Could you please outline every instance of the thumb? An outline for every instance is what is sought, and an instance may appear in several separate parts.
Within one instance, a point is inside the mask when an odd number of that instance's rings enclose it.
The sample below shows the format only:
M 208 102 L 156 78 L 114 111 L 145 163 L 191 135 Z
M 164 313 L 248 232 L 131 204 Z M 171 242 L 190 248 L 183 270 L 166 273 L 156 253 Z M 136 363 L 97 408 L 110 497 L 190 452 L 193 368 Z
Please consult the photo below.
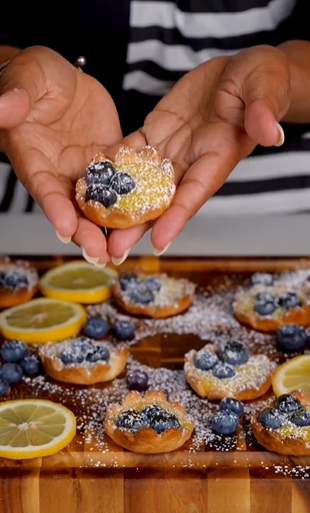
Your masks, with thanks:
M 284 140 L 284 134 L 279 122 L 285 115 L 289 108 L 291 100 L 290 87 L 290 76 L 287 58 L 281 50 L 268 46 L 258 46 L 240 52 L 230 59 L 223 74 L 219 88 L 221 95 L 221 113 L 225 119 L 238 118 L 238 123 L 244 127 L 246 132 L 255 143 L 267 147 L 276 146 L 282 144 Z
M 244 78 L 242 98 L 245 104 L 244 128 L 253 141 L 265 147 L 280 146 L 284 141 L 284 132 L 279 122 L 284 116 L 288 110 L 291 101 L 290 92 L 290 79 L 288 62 L 284 53 L 277 49 L 269 47 L 259 47 L 257 53 L 254 58 L 254 66 Z
M 44 73 L 40 64 L 40 58 L 45 49 L 38 47 L 32 47 L 20 52 L 11 60 L 2 73 L 0 80 L 0 129 L 10 129 L 18 126 L 26 120 L 35 102 L 45 94 L 45 86 Z

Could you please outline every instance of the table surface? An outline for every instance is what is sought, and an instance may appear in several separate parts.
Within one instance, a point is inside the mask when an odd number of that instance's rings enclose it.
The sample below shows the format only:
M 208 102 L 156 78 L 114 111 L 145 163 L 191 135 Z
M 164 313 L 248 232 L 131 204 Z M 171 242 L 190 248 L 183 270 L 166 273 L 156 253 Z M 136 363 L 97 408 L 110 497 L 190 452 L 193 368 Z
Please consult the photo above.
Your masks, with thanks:
M 167 256 L 230 256 L 305 256 L 310 255 L 310 239 L 308 232 L 310 221 L 310 213 L 309 215 L 265 216 L 247 217 L 243 218 L 235 217 L 228 218 L 197 216 L 191 220 L 167 251 Z M 82 251 L 73 244 L 65 245 L 58 240 L 52 227 L 43 214 L 34 214 L 14 215 L 0 214 L 0 253 L 15 255 L 80 255 Z M 149 233 L 132 249 L 131 255 L 144 255 L 153 253 L 149 238 Z
M 146 513 L 219 513 L 226 510 L 232 513 L 309 513 L 310 475 L 310 457 L 293 458 L 275 454 L 258 447 L 248 429 L 249 413 L 242 421 L 242 426 L 236 435 L 227 439 L 211 435 L 207 420 L 214 405 L 194 397 L 175 377 L 175 370 L 183 368 L 183 355 L 191 347 L 198 349 L 208 340 L 215 343 L 230 335 L 242 340 L 248 340 L 253 352 L 260 351 L 263 343 L 266 353 L 276 358 L 284 357 L 277 351 L 273 336 L 249 333 L 247 328 L 236 323 L 229 309 L 237 286 L 247 283 L 248 276 L 255 270 L 280 272 L 289 269 L 310 269 L 310 259 L 186 259 L 140 257 L 128 260 L 123 267 L 129 269 L 138 266 L 150 272 L 164 271 L 174 275 L 187 277 L 199 285 L 198 295 L 204 306 L 199 301 L 193 306 L 191 314 L 165 321 L 161 327 L 162 322 L 137 319 L 135 343 L 130 348 L 133 358 L 148 366 L 150 380 L 165 386 L 172 401 L 179 395 L 196 419 L 196 436 L 181 449 L 171 454 L 144 456 L 124 451 L 105 436 L 101 428 L 104 411 L 103 397 L 119 400 L 126 392 L 125 378 L 120 377 L 110 389 L 100 385 L 79 390 L 75 386 L 54 383 L 46 377 L 32 378 L 11 389 L 11 398 L 30 397 L 42 397 L 62 402 L 74 411 L 78 419 L 78 435 L 67 448 L 53 456 L 26 461 L 14 461 L 0 460 L 0 513 L 53 513 L 60 510 L 69 513 Z M 42 272 L 52 265 L 60 264 L 63 259 L 37 257 L 33 261 Z M 120 313 L 113 303 L 98 306 L 100 313 L 111 321 Z M 107 306 L 109 314 L 102 312 Z

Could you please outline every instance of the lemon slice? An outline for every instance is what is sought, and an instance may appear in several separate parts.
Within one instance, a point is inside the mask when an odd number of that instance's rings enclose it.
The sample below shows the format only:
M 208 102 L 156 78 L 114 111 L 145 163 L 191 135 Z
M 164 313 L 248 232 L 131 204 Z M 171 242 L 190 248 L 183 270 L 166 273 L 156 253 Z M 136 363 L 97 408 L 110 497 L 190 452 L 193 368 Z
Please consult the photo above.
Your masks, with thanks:
M 110 268 L 99 269 L 93 265 L 83 261 L 73 261 L 52 269 L 45 273 L 40 280 L 39 287 L 43 295 L 52 298 L 75 303 L 91 304 L 101 302 L 107 300 L 111 295 L 111 286 L 114 279 L 117 278 L 117 272 Z
M 62 405 L 47 400 L 33 399 L 19 400 L 7 401 L 0 404 L 0 457 L 12 459 L 27 459 L 51 455 L 61 450 L 69 444 L 75 436 L 76 430 L 76 419 L 73 413 Z
M 283 394 L 289 393 L 294 390 L 302 390 L 310 396 L 310 354 L 294 357 L 283 364 L 278 366 L 273 376 L 272 383 L 273 390 L 276 396 Z
M 25 342 L 36 343 L 45 343 L 49 341 L 60 341 L 77 335 L 86 321 L 86 313 L 83 306 L 67 302 L 46 298 L 39 298 L 3 311 L 0 315 L 0 331 L 5 338 L 10 339 L 17 339 Z

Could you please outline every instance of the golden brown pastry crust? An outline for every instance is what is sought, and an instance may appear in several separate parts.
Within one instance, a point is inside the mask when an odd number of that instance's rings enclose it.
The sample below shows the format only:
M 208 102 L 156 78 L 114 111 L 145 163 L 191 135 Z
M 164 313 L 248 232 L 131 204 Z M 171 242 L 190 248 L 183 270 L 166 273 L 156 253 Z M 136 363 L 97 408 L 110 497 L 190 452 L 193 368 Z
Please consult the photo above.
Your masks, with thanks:
M 246 324 L 258 331 L 267 332 L 274 332 L 281 326 L 285 324 L 296 324 L 302 326 L 310 326 L 310 304 L 307 300 L 305 294 L 300 290 L 294 290 L 291 286 L 281 285 L 270 287 L 265 287 L 261 285 L 256 285 L 249 289 L 241 292 L 236 295 L 233 306 L 234 314 L 238 321 L 243 324 Z M 265 291 L 273 295 L 279 292 L 295 292 L 300 298 L 302 305 L 289 310 L 279 309 L 269 316 L 260 316 L 253 310 L 254 302 L 254 298 L 257 293 Z
M 134 273 L 142 280 L 146 278 L 156 278 L 162 283 L 162 289 L 155 293 L 155 301 L 148 304 L 135 303 L 131 301 L 126 291 L 122 291 L 120 285 L 119 281 L 115 282 L 114 287 L 114 296 L 117 303 L 126 311 L 132 314 L 144 315 L 153 318 L 167 318 L 178 314 L 187 310 L 192 303 L 195 290 L 195 284 L 186 279 L 179 279 L 170 277 L 166 274 L 147 274 L 140 271 Z M 163 288 L 166 287 L 166 292 Z
M 104 154 L 100 153 L 95 156 L 91 163 L 96 163 L 102 161 L 110 161 L 117 170 L 128 173 L 136 181 L 136 187 L 129 194 L 120 196 L 115 204 L 108 208 L 96 201 L 92 200 L 85 202 L 85 195 L 87 186 L 85 178 L 80 178 L 76 184 L 76 201 L 86 217 L 98 225 L 106 228 L 119 229 L 127 228 L 157 219 L 170 206 L 176 189 L 174 171 L 172 164 L 168 159 L 163 159 L 156 148 L 146 145 L 139 153 L 128 147 L 121 147 L 116 154 L 113 162 L 106 158 Z
M 135 391 L 130 391 L 121 404 L 114 404 L 108 407 L 104 421 L 104 428 L 109 437 L 120 446 L 133 452 L 144 454 L 156 454 L 174 451 L 182 446 L 191 437 L 194 427 L 192 420 L 187 416 L 184 408 L 178 402 L 168 402 L 164 393 L 159 391 L 148 391 L 143 398 L 140 393 Z M 137 433 L 133 433 L 126 429 L 116 427 L 115 421 L 122 412 L 131 409 L 141 409 L 143 406 L 157 404 L 170 413 L 174 414 L 179 420 L 181 428 L 170 428 L 158 435 L 154 429 L 143 427 Z
M 233 397 L 238 400 L 243 401 L 251 400 L 259 397 L 266 393 L 271 386 L 272 376 L 277 365 L 264 354 L 250 356 L 248 361 L 244 364 L 235 367 L 235 376 L 231 378 L 220 379 L 213 376 L 211 371 L 203 371 L 196 368 L 194 363 L 194 359 L 197 352 L 191 349 L 185 356 L 184 368 L 186 379 L 193 390 L 201 397 L 211 400 L 219 400 L 226 397 Z M 207 344 L 201 349 L 212 352 L 216 354 L 217 350 L 216 346 L 212 344 Z
M 0 260 L 0 271 L 2 270 L 6 271 L 11 269 L 21 273 L 27 277 L 28 281 L 28 285 L 21 285 L 15 288 L 0 286 L 0 309 L 7 308 L 27 302 L 34 296 L 38 289 L 38 284 L 39 278 L 36 269 L 32 268 L 27 261 L 13 261 L 9 259 Z
M 115 346 L 107 342 L 92 341 L 95 345 L 99 345 L 103 344 L 108 347 L 110 353 L 110 357 L 109 361 L 100 361 L 93 363 L 86 363 L 67 365 L 63 363 L 59 356 L 60 352 L 72 342 L 73 343 L 74 339 L 61 342 L 50 342 L 39 348 L 39 355 L 44 369 L 47 374 L 54 379 L 59 381 L 83 385 L 92 385 L 98 383 L 111 381 L 119 375 L 125 368 L 129 351 L 128 347 L 124 344 L 120 343 Z
M 253 433 L 258 443 L 270 451 L 285 455 L 302 456 L 310 455 L 310 438 L 308 445 L 301 437 L 295 436 L 289 436 L 282 438 L 277 430 L 270 429 L 266 428 L 259 423 L 257 419 L 261 411 L 268 407 L 272 407 L 274 404 L 269 404 L 257 411 L 252 415 L 251 426 Z M 310 405 L 310 400 L 304 392 L 300 391 L 296 391 L 289 393 L 299 399 L 302 405 Z M 303 428 L 298 427 L 298 430 L 303 429 L 307 429 L 310 436 L 310 426 Z

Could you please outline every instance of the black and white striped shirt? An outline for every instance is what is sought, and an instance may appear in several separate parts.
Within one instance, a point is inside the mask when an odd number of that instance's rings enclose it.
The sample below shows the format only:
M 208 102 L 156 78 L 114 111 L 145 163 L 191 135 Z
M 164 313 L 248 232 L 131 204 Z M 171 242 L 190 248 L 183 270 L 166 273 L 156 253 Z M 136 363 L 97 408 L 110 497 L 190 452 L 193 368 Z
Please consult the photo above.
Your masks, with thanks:
M 125 132 L 130 132 L 138 128 L 147 114 L 165 93 L 188 71 L 216 56 L 231 55 L 243 49 L 260 44 L 276 45 L 291 39 L 310 39 L 304 9 L 305 0 L 126 0 L 114 0 L 113 7 L 109 0 L 80 0 L 81 23 L 85 26 L 84 46 L 89 49 L 89 40 L 93 38 L 93 44 L 97 49 L 96 57 L 100 59 L 100 35 L 97 30 L 101 20 L 106 23 L 108 9 L 109 19 L 115 33 L 127 34 L 124 55 L 128 63 L 123 69 L 120 62 L 114 62 L 113 72 L 122 70 L 120 95 L 110 90 L 119 109 Z M 257 148 L 252 156 L 241 162 L 232 173 L 224 186 L 200 211 L 200 215 L 228 215 L 278 213 L 292 213 L 310 210 L 310 126 L 302 127 L 286 127 L 286 141 L 284 147 L 269 149 Z M 16 181 L 8 165 L 0 171 L 0 210 L 31 211 L 37 208 L 27 197 L 21 185 Z M 96 37 L 90 28 L 96 26 Z M 104 77 L 101 81 L 109 88 Z M 89 72 L 95 74 L 94 66 Z

